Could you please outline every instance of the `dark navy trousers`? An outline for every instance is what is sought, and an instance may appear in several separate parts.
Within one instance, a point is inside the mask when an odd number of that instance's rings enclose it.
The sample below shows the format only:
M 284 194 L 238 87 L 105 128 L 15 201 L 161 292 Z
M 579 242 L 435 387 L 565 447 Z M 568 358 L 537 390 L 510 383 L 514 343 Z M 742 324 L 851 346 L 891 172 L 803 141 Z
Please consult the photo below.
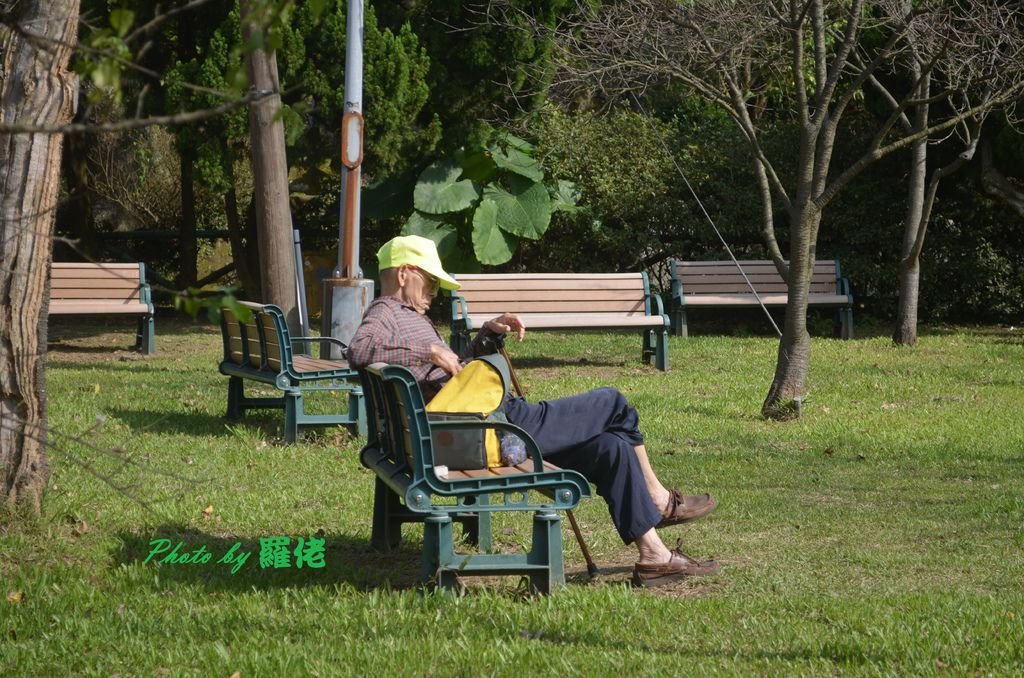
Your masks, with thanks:
M 639 415 L 616 388 L 604 387 L 573 396 L 531 404 L 522 398 L 510 397 L 505 401 L 504 411 L 509 422 L 526 430 L 536 441 L 545 460 L 564 468 L 578 471 L 596 486 L 598 494 L 605 499 L 613 522 L 624 542 L 629 544 L 656 526 L 663 517 L 650 496 L 634 446 L 643 444 L 644 439 L 639 430 Z

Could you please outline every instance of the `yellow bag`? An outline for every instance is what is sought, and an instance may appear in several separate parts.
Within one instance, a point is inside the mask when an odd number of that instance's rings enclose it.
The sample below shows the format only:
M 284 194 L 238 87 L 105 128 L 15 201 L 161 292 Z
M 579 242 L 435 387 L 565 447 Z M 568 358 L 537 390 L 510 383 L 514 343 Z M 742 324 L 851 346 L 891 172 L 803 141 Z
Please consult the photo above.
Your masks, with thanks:
M 500 354 L 493 354 L 471 361 L 437 393 L 426 407 L 429 418 L 434 421 L 507 421 L 501 408 L 510 381 L 508 364 Z M 432 434 L 435 465 L 444 465 L 453 470 L 479 469 L 501 466 L 499 439 L 495 429 L 468 428 L 462 429 L 437 430 Z

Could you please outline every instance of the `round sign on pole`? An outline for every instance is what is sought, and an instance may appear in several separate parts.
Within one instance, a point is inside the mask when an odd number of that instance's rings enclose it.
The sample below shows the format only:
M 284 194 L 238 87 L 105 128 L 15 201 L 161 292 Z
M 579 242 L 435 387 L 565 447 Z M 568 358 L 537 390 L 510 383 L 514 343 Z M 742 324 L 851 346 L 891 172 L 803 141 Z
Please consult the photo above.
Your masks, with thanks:
M 341 163 L 350 170 L 360 166 L 363 158 L 363 118 L 360 112 L 350 111 L 344 114 L 342 122 Z

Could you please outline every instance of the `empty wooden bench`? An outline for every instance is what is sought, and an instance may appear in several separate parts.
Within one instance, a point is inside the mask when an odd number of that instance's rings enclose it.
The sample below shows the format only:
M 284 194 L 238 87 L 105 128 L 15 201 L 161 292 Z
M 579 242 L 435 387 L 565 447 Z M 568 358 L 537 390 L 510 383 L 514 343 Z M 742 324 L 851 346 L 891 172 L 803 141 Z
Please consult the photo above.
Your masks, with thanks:
M 555 329 L 639 329 L 642 334 L 642 359 L 663 371 L 668 369 L 667 337 L 669 322 L 659 295 L 651 292 L 647 273 L 602 273 L 570 274 L 551 273 L 547 274 L 459 274 L 455 276 L 462 288 L 452 293 L 451 304 L 452 349 L 458 352 L 470 342 L 470 332 L 488 320 L 506 312 L 517 314 L 523 321 L 528 331 Z
M 672 330 L 675 335 L 684 337 L 688 336 L 687 311 L 693 308 L 730 308 L 759 306 L 758 297 L 765 306 L 785 306 L 788 302 L 788 287 L 771 260 L 753 260 L 739 261 L 739 268 L 733 261 L 679 261 L 670 261 L 672 306 Z M 848 281 L 841 276 L 839 262 L 835 260 L 820 260 L 815 262 L 808 298 L 808 307 L 835 308 L 837 313 L 836 326 L 838 335 L 845 339 L 853 337 L 853 300 Z M 744 278 L 744 273 L 758 294 L 753 293 Z
M 273 408 L 285 410 L 284 439 L 289 444 L 297 439 L 301 427 L 347 425 L 360 435 L 365 433 L 366 425 L 364 400 L 357 372 L 346 361 L 313 358 L 300 349 L 314 343 L 329 342 L 346 348 L 342 342 L 331 337 L 291 337 L 282 310 L 278 306 L 240 302 L 250 317 L 244 318 L 227 307 L 220 310 L 224 355 L 219 367 L 221 374 L 229 375 L 227 417 L 232 420 L 242 419 L 247 409 Z M 338 390 L 343 398 L 347 394 L 347 412 L 336 414 L 306 414 L 303 398 L 306 393 Z M 244 379 L 271 385 L 283 392 L 283 397 L 246 397 L 243 386 Z
M 424 533 L 420 575 L 424 583 L 435 582 L 443 588 L 458 588 L 458 576 L 528 575 L 535 590 L 546 594 L 565 584 L 560 519 L 556 511 L 572 509 L 591 492 L 584 476 L 543 462 L 536 444 L 523 429 L 504 422 L 429 421 L 420 389 L 413 375 L 404 367 L 377 363 L 360 372 L 367 399 L 369 424 L 368 441 L 360 453 L 362 464 L 376 473 L 371 542 L 376 549 L 389 550 L 399 544 L 403 522 L 423 523 Z M 468 427 L 477 428 L 485 426 L 511 431 L 524 440 L 530 457 L 518 466 L 441 473 L 433 458 L 432 432 Z M 490 515 L 501 511 L 530 511 L 534 512 L 531 548 L 527 553 L 487 553 L 490 547 Z M 462 521 L 479 549 L 470 553 L 456 553 L 452 521 Z
M 50 315 L 120 315 L 139 316 L 135 347 L 146 354 L 152 354 L 155 348 L 154 309 L 149 285 L 145 282 L 145 267 L 143 263 L 63 263 L 53 262 L 50 271 L 50 299 L 48 311 Z

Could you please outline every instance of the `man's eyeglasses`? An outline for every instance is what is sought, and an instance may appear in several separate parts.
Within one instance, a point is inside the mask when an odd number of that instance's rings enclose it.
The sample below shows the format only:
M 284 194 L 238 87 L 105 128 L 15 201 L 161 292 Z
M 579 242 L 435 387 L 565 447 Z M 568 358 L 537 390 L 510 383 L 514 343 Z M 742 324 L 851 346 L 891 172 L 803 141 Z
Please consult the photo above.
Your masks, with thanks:
M 438 292 L 440 287 L 439 280 L 425 271 L 417 267 L 413 266 L 412 268 L 418 272 L 424 281 L 426 290 L 432 295 L 436 295 Z

